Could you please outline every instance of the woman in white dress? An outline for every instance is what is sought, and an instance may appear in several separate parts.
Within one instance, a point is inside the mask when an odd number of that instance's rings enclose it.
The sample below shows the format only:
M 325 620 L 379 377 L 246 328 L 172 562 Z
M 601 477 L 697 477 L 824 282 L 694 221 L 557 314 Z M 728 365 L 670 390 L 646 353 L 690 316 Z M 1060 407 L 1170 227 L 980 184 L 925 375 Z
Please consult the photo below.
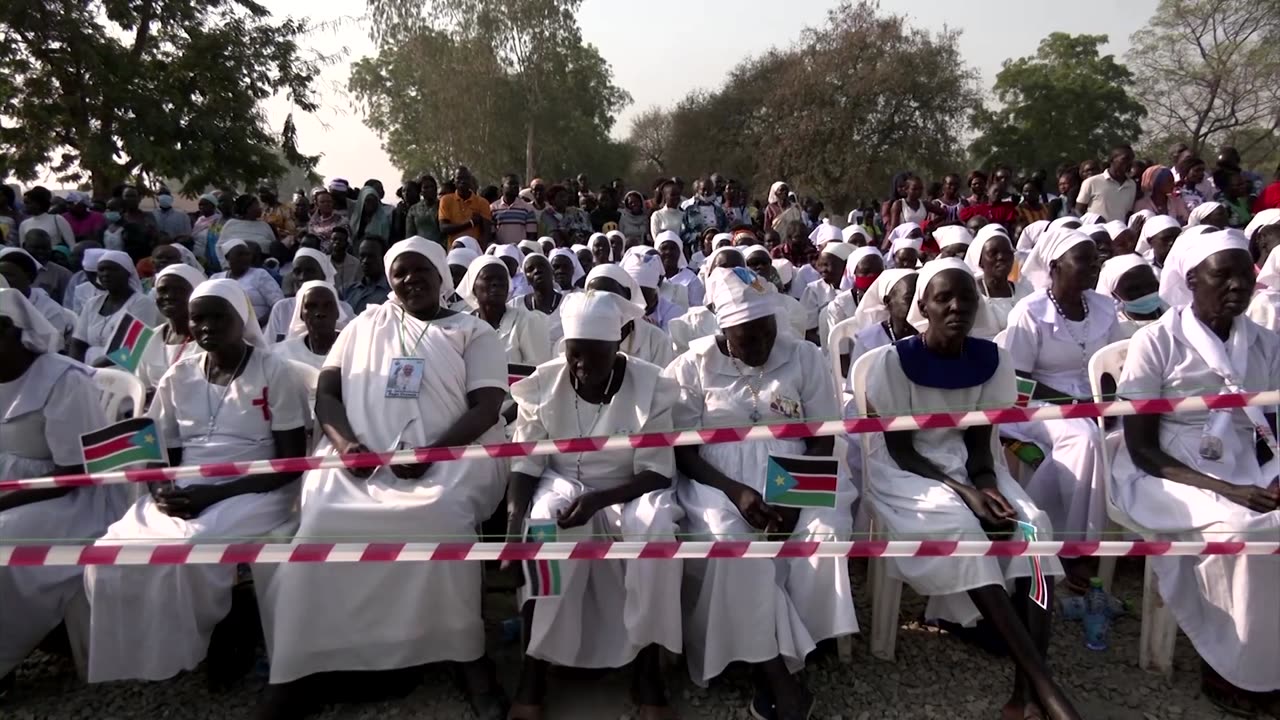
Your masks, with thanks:
M 122 319 L 130 315 L 150 327 L 160 324 L 161 318 L 155 303 L 141 291 L 141 283 L 134 264 L 126 253 L 119 251 L 103 251 L 98 262 L 96 282 L 103 291 L 86 302 L 79 315 L 69 348 L 71 357 L 95 367 L 107 367 L 113 364 L 106 357 L 107 349 Z
M 780 290 L 772 296 L 778 304 L 779 331 L 799 337 L 804 336 L 807 315 L 799 300 L 792 297 L 783 290 L 784 285 L 767 248 L 761 245 L 752 245 L 743 250 L 746 266 L 758 275 L 774 284 Z
M 642 318 L 638 321 L 629 321 L 622 326 L 620 349 L 623 353 L 664 368 L 675 356 L 670 336 Z M 612 263 L 594 267 L 587 277 L 584 289 L 611 292 L 620 296 L 643 310 L 645 301 L 641 289 L 635 279 L 618 265 Z M 558 343 L 555 351 L 557 355 L 564 355 L 565 343 L 563 339 Z
M 891 536 L 943 538 L 958 540 L 1018 536 L 1017 520 L 1035 527 L 1035 539 L 1050 540 L 1053 530 L 1045 514 L 1034 505 L 1004 466 L 990 425 L 972 428 L 907 431 L 871 435 L 867 496 Z M 905 339 L 872 359 L 866 387 L 868 411 L 884 416 L 908 415 L 944 408 L 955 412 L 1009 407 L 1015 399 L 1014 360 L 992 342 L 969 335 L 983 304 L 970 268 L 957 261 L 938 260 L 925 264 L 918 277 L 911 310 L 912 320 L 921 334 Z M 921 558 L 892 558 L 890 570 L 931 600 L 925 614 L 965 625 L 983 616 L 1003 638 L 1016 667 L 1012 696 L 1003 709 L 1002 717 L 1071 720 L 1080 718 L 1051 677 L 1047 665 L 1051 625 L 1052 579 L 1039 586 L 1028 558 Z M 1055 557 L 1040 558 L 1045 576 L 1062 575 L 1062 567 Z M 1040 592 L 1039 605 L 1031 595 Z
M 309 418 L 313 416 L 317 390 L 318 374 L 341 329 L 349 322 L 349 318 L 342 316 L 337 291 L 326 281 L 312 280 L 303 283 L 295 296 L 297 300 L 284 341 L 273 346 L 273 352 L 281 358 L 311 368 L 315 373 L 300 373 L 308 394 L 307 412 Z
M 1171 540 L 1224 542 L 1270 540 L 1280 537 L 1280 480 L 1277 473 L 1274 408 L 1242 409 L 1126 417 L 1123 422 L 1125 450 L 1117 453 L 1113 468 L 1116 503 L 1141 525 Z M 1233 229 L 1200 236 L 1191 250 L 1171 259 L 1166 269 L 1177 266 L 1171 279 L 1193 298 L 1188 306 L 1173 307 L 1159 320 L 1138 331 L 1131 340 L 1117 392 L 1126 399 L 1175 398 L 1213 393 L 1273 391 L 1280 376 L 1280 339 L 1242 316 L 1254 285 L 1252 262 L 1244 236 Z M 1203 660 L 1202 675 L 1204 694 L 1232 714 L 1280 712 L 1280 615 L 1275 604 L 1280 592 L 1280 556 L 1210 556 L 1150 557 L 1162 598 Z
M 962 224 L 940 226 L 933 231 L 933 237 L 939 248 L 938 258 L 964 258 L 969 248 L 975 241 L 975 236 Z M 1003 228 L 999 224 L 991 223 L 983 228 Z
M 576 253 L 566 248 L 556 248 L 548 255 L 557 291 L 564 295 L 580 289 L 580 285 L 585 279 L 586 273 Z
M 170 265 L 157 274 L 153 290 L 157 307 L 164 320 L 163 324 L 155 329 L 156 335 L 145 347 L 136 372 L 137 376 L 148 389 L 154 389 L 162 377 L 174 363 L 187 356 L 198 352 L 199 348 L 191 333 L 189 322 L 189 299 L 194 289 L 206 280 L 203 272 L 184 264 Z
M 468 313 L 471 309 L 467 302 L 460 297 L 456 291 L 471 264 L 476 258 L 480 257 L 480 253 L 475 252 L 466 247 L 456 247 L 447 253 L 447 262 L 455 290 L 445 300 L 448 308 L 456 312 Z
M 1257 289 L 1246 313 L 1247 317 L 1262 326 L 1274 332 L 1280 333 L 1280 252 L 1273 248 L 1280 245 L 1280 225 L 1267 225 L 1257 230 L 1252 241 L 1257 246 L 1267 248 L 1267 254 L 1262 256 L 1260 268 L 1257 277 Z
M 843 559 L 731 560 L 687 561 L 685 578 L 685 652 L 693 682 L 703 686 L 737 660 L 754 665 L 756 692 L 752 705 L 755 716 L 793 720 L 809 717 L 814 699 L 795 675 L 818 642 L 858 632 L 847 565 Z M 746 268 L 718 268 L 711 276 L 710 293 L 723 334 L 698 339 L 663 372 L 681 385 L 681 401 L 673 411 L 677 429 L 829 420 L 840 416 L 835 387 L 821 350 L 811 343 L 778 334 L 771 286 Z M 676 449 L 679 501 L 686 514 L 681 530 L 699 541 L 768 537 L 808 541 L 847 539 L 852 529 L 851 504 L 857 494 L 847 476 L 840 475 L 833 509 L 772 507 L 763 500 L 769 454 L 801 454 L 828 458 L 834 449 L 832 437 L 716 444 Z
M 63 347 L 63 340 L 73 331 L 75 323 L 65 311 L 60 303 L 51 298 L 44 289 L 35 285 L 36 279 L 43 266 L 22 248 L 2 248 L 0 252 L 0 276 L 5 279 L 9 287 L 22 293 L 49 323 L 61 332 L 58 345 L 52 351 L 57 352 Z
M 508 299 L 522 296 L 531 291 L 523 270 L 524 255 L 516 246 L 500 244 L 492 244 L 486 249 L 484 256 L 495 257 L 502 261 L 509 273 L 509 295 Z
M 841 285 L 842 289 L 830 303 L 819 313 L 819 337 L 821 346 L 825 348 L 831 329 L 844 320 L 853 317 L 869 289 L 885 270 L 883 256 L 873 247 L 862 246 L 854 248 L 846 264 L 845 277 Z
M 885 254 L 886 267 L 903 267 L 914 270 L 919 264 L 923 242 L 923 229 L 918 223 L 908 222 L 896 226 L 889 234 L 884 241 L 888 248 Z
M 471 314 L 481 319 L 494 329 L 505 346 L 507 362 L 513 364 L 538 365 L 550 359 L 552 355 L 546 319 L 542 313 L 526 309 L 522 303 L 508 305 L 511 276 L 501 258 L 485 255 L 473 261 L 458 288 L 458 295 L 472 308 Z
M 1093 239 L 1078 230 L 1059 229 L 1036 244 L 1024 269 L 1029 279 L 1048 278 L 1044 285 L 1018 303 L 1010 314 L 1003 346 L 1011 357 L 1018 376 L 1035 382 L 1032 400 L 1065 404 L 1092 397 L 1087 371 L 1088 361 L 1098 349 L 1127 337 L 1118 322 L 1114 300 L 1094 291 L 1101 265 Z M 1074 539 L 1098 539 L 1105 525 L 1101 471 L 1102 437 L 1096 422 L 1090 419 L 1066 419 L 1052 421 L 1001 425 L 1001 434 L 1036 444 L 1046 456 L 1026 486 L 1029 497 L 1049 515 L 1056 532 Z M 1074 590 L 1087 590 L 1090 563 L 1086 560 L 1068 563 Z
M 280 286 L 264 268 L 252 266 L 255 251 L 246 240 L 228 236 L 224 228 L 223 238 L 218 241 L 217 250 L 222 261 L 222 265 L 226 270 L 213 274 L 212 279 L 230 279 L 239 283 L 244 290 L 252 305 L 260 326 L 266 323 L 275 304 L 285 297 Z
M 916 269 L 894 268 L 881 273 L 863 295 L 852 318 L 856 330 L 851 349 L 828 347 L 827 352 L 840 352 L 842 375 L 847 376 L 854 361 L 871 350 L 917 334 L 907 319 L 916 283 Z
M 1009 280 L 1015 262 L 1015 250 L 1008 235 L 1004 233 L 1002 226 L 994 223 L 983 226 L 964 255 L 964 260 L 978 279 L 979 292 L 985 297 L 987 306 L 991 309 L 997 324 L 997 331 L 1007 328 L 1009 314 L 1017 303 L 1032 292 L 1030 284 L 1024 281 L 1014 282 Z
M 669 322 L 669 332 L 676 355 L 685 352 L 694 340 L 715 334 L 720 330 L 716 320 L 714 305 L 709 296 L 704 294 L 705 305 L 693 305 L 684 315 Z M 736 248 L 725 246 L 714 250 L 703 265 L 708 274 L 718 268 L 745 267 L 745 260 L 740 250 Z
M 640 708 L 638 717 L 648 720 L 670 717 L 660 663 L 660 647 L 679 655 L 682 645 L 680 594 L 682 563 L 674 560 L 559 561 L 560 594 L 547 598 L 525 586 L 522 596 L 525 626 L 529 629 L 520 681 L 511 718 L 529 720 L 541 719 L 547 666 L 615 668 L 636 662 L 632 694 Z M 641 308 L 614 293 L 590 290 L 567 297 L 564 308 L 565 352 L 511 388 L 519 409 L 512 438 L 518 442 L 632 433 L 671 432 L 673 407 L 681 394 L 674 381 L 660 376 L 663 369 L 620 353 L 621 326 L 641 319 Z M 557 541 L 610 538 L 629 541 L 674 541 L 680 512 L 672 482 L 676 468 L 671 448 L 655 448 L 521 458 L 513 462 L 508 494 L 509 538 L 520 539 L 526 524 L 555 524 Z
M 820 347 L 822 343 L 820 316 L 825 307 L 839 295 L 845 281 L 845 270 L 848 262 L 857 247 L 838 241 L 833 241 L 825 244 L 819 254 L 817 268 L 821 276 L 806 287 L 800 301 L 806 313 L 806 328 L 805 339 Z
M 294 258 L 290 272 L 297 288 L 308 282 L 321 281 L 333 286 L 336 280 L 336 272 L 328 256 L 316 249 L 304 247 L 298 250 Z M 268 321 L 263 331 L 267 341 L 274 344 L 283 342 L 296 315 L 296 307 L 299 302 L 299 297 L 296 293 L 291 297 L 286 297 L 276 302 L 272 307 Z M 340 322 L 342 326 L 351 319 L 354 314 L 350 306 L 344 302 L 340 302 L 339 307 L 342 313 Z
M 1102 265 L 1097 284 L 1097 291 L 1115 301 L 1120 326 L 1125 336 L 1132 336 L 1138 329 L 1159 319 L 1165 308 L 1159 294 L 1159 282 L 1154 269 L 1146 259 L 1136 253 L 1129 253 L 1111 258 Z
M 549 334 L 550 345 L 553 347 L 563 336 L 561 324 L 560 309 L 564 296 L 556 287 L 555 275 L 550 260 L 539 252 L 526 255 L 524 263 L 524 274 L 529 283 L 530 292 L 522 297 L 511 298 L 507 305 L 511 307 L 519 306 L 528 311 L 542 315 Z
M 657 239 L 655 246 L 662 261 L 663 277 L 661 291 L 670 301 L 687 309 L 702 304 L 704 296 L 704 287 L 696 272 L 690 268 L 683 252 L 683 245 L 679 235 L 671 231 L 664 231 Z
M 271 663 L 270 689 L 259 718 L 294 718 L 329 700 L 342 684 L 364 689 L 379 683 L 387 692 L 406 692 L 421 680 L 420 665 L 438 662 L 461 662 L 466 693 L 479 720 L 503 720 L 508 708 L 485 655 L 479 562 L 257 566 L 254 571 Z M 447 310 L 440 301 L 453 291 L 444 251 L 436 242 L 417 236 L 392 245 L 383 264 L 393 294 L 386 304 L 370 306 L 343 330 L 321 370 L 316 411 L 325 435 L 314 452 L 319 455 L 349 454 L 406 447 L 441 447 L 505 441 L 498 415 L 507 389 L 507 358 L 499 335 L 480 318 Z M 390 540 L 431 537 L 452 542 L 474 541 L 478 525 L 492 514 L 504 495 L 507 461 L 487 458 L 421 465 L 311 471 L 304 476 L 298 537 L 382 536 Z M 389 671 L 353 673 L 349 684 L 332 674 L 338 671 Z
M 305 453 L 306 393 L 290 367 L 267 349 L 243 289 L 235 281 L 225 279 L 204 281 L 190 294 L 189 309 L 191 330 L 202 351 L 177 361 L 160 379 L 151 411 L 173 466 L 297 457 Z M 209 678 L 216 686 L 233 682 L 244 667 L 235 662 L 234 641 L 214 642 L 214 629 L 231 611 L 234 565 L 156 565 L 144 568 L 95 566 L 86 570 L 84 583 L 90 609 L 89 682 L 133 679 L 159 681 L 193 669 L 208 657 Z M 291 518 L 298 472 L 236 477 L 212 477 L 155 484 L 99 539 L 98 545 L 125 545 L 136 540 L 198 542 L 265 535 Z
M 99 396 L 89 368 L 51 350 L 62 337 L 18 290 L 0 287 L 0 481 L 83 472 L 84 461 L 79 436 L 101 429 L 108 424 L 99 403 Z M 0 698 L 12 687 L 17 666 L 63 619 L 68 603 L 82 591 L 82 567 L 2 567 L 0 577 Z M 124 510 L 128 501 L 125 485 L 12 491 L 0 494 L 0 543 L 20 545 L 31 538 L 64 538 L 72 541 L 99 537 Z
M 663 272 L 661 259 L 653 248 L 638 246 L 628 251 L 619 264 L 636 282 L 641 291 L 645 312 L 643 320 L 667 333 L 670 321 L 684 314 L 687 308 L 676 305 L 661 295 L 662 277 Z

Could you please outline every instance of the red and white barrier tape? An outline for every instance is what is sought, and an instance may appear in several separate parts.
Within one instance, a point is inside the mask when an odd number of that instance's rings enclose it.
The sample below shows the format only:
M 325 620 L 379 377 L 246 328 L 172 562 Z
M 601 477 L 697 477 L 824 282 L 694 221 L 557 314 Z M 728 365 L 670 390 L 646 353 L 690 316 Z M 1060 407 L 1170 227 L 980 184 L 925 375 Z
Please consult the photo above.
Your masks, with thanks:
M 932 540 L 910 541 L 738 541 L 704 542 L 678 541 L 633 542 L 593 541 L 545 543 L 465 542 L 446 543 L 410 542 L 321 543 L 317 542 L 271 543 L 136 543 L 92 546 L 26 545 L 0 547 L 0 567 L 113 565 L 122 566 L 161 565 L 430 562 L 443 561 L 489 561 L 643 559 L 744 559 L 898 557 L 1138 556 L 1280 555 L 1280 541 L 1221 542 L 1205 541 L 954 541 Z
M 1176 399 L 1134 400 L 964 412 L 945 412 L 807 423 L 794 423 L 552 440 L 443 448 L 420 448 L 384 453 L 366 453 L 343 456 L 307 457 L 149 469 L 134 469 L 105 473 L 56 476 L 0 482 L 0 492 L 11 490 L 170 481 L 184 479 L 235 477 L 260 474 L 305 472 L 314 469 L 359 468 L 398 464 L 432 463 L 474 459 L 519 457 L 655 447 L 672 447 L 760 440 L 804 438 L 878 432 L 967 427 L 1035 421 L 1191 412 L 1252 406 L 1280 406 L 1280 390 L 1255 393 L 1209 395 Z

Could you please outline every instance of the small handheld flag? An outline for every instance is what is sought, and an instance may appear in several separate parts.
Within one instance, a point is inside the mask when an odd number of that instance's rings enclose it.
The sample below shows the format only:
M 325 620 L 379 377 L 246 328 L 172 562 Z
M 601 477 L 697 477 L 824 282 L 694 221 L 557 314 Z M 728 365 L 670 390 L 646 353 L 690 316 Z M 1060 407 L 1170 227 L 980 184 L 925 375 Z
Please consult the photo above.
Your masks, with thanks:
M 1019 377 L 1016 380 L 1016 389 L 1017 393 L 1015 403 L 1019 407 L 1027 407 L 1033 396 L 1035 390 L 1038 384 L 1036 381 Z
M 1032 568 L 1032 581 L 1029 596 L 1032 601 L 1044 610 L 1048 611 L 1048 585 L 1043 570 L 1040 557 L 1036 556 L 1029 556 Z M 1037 530 L 1034 525 L 1021 521 L 1017 521 L 1018 532 L 1022 539 L 1028 542 L 1036 541 Z
M 532 375 L 537 367 L 532 365 L 512 363 L 508 365 L 508 377 L 509 385 L 514 384 L 520 380 L 528 377 Z
M 87 473 L 99 473 L 112 471 L 128 467 L 155 463 L 167 465 L 167 455 L 162 445 L 154 420 L 147 418 L 134 418 L 119 422 L 102 429 L 79 436 Z
M 561 582 L 562 578 L 560 560 L 528 560 L 524 564 L 526 598 L 557 597 L 562 594 Z M 525 531 L 525 542 L 556 542 L 558 529 L 554 522 L 530 522 Z
M 786 507 L 807 508 L 835 508 L 836 502 L 838 461 L 834 458 L 815 457 L 800 455 L 770 455 L 767 461 L 764 498 L 768 504 Z
M 115 333 L 107 348 L 106 357 L 120 367 L 130 372 L 135 372 L 141 360 L 145 348 L 155 334 L 153 330 L 140 320 L 126 313 L 119 322 Z

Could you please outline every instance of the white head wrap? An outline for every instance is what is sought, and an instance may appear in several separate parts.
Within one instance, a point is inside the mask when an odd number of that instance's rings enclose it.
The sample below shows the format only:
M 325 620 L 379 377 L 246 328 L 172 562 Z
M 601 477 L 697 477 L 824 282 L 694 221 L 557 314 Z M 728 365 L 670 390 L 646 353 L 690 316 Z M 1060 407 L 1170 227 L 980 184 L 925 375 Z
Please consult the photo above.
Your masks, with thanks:
M 983 272 L 980 265 L 983 252 L 987 243 L 993 239 L 998 239 L 1010 245 L 1011 253 L 1014 249 L 1012 241 L 999 224 L 991 223 L 981 228 L 965 253 L 964 261 L 976 276 L 981 276 Z M 1048 227 L 1048 223 L 1044 221 L 1036 221 L 1044 223 L 1034 237 L 1029 240 L 1029 245 L 1033 246 L 1041 233 Z M 1025 228 L 1019 240 L 1019 247 L 1027 236 L 1027 231 L 1031 226 Z
M 520 250 L 525 251 L 529 254 L 543 254 L 542 246 L 538 241 L 526 239 L 521 241 L 516 245 Z
M 771 263 L 772 261 L 769 250 L 765 246 L 757 244 L 740 249 L 745 260 L 756 254 L 762 253 L 765 255 L 770 257 Z
M 389 285 L 392 285 L 392 267 L 396 259 L 401 255 L 407 253 L 413 253 L 421 255 L 430 261 L 435 268 L 441 280 L 441 299 L 447 298 L 454 293 L 454 283 L 448 265 L 446 253 L 439 243 L 420 236 L 414 236 L 393 244 L 384 255 L 384 272 Z M 399 304 L 393 289 L 388 297 L 390 302 Z
M 884 271 L 872 284 L 863 295 L 858 304 L 854 314 L 854 325 L 859 331 L 876 323 L 885 321 L 889 319 L 889 312 L 887 304 L 887 296 L 900 280 L 916 274 L 916 270 L 912 269 L 895 268 Z
M 573 266 L 573 274 L 571 284 L 575 284 L 581 279 L 585 277 L 586 273 L 581 264 L 575 252 L 569 249 L 563 248 L 556 248 L 551 252 L 549 260 L 553 260 L 557 257 L 565 257 L 570 260 Z
M 21 292 L 7 287 L 0 288 L 0 316 L 9 318 L 12 323 L 21 330 L 21 344 L 33 353 L 42 354 L 60 347 L 62 340 L 62 332 L 50 323 Z
M 631 302 L 641 310 L 642 316 L 647 304 L 639 285 L 632 276 L 616 264 L 602 264 L 594 267 L 587 276 L 584 286 L 588 288 L 593 280 L 601 277 L 611 279 L 629 291 Z
M 89 248 L 85 250 L 82 261 L 82 269 L 88 272 L 96 272 L 98 268 L 98 264 L 102 256 L 107 250 L 100 248 Z
M 478 255 L 485 254 L 477 240 L 467 235 L 463 235 L 453 240 L 450 247 L 452 249 L 460 246 L 471 250 Z
M 20 255 L 26 258 L 32 264 L 38 273 L 44 266 L 25 250 L 18 247 L 5 247 L 0 249 L 0 261 L 9 256 L 14 255 Z
M 923 231 L 920 224 L 913 222 L 906 222 L 898 225 L 891 231 L 886 239 L 891 242 L 895 241 L 900 238 L 904 238 L 910 233 L 914 231 L 919 231 L 923 236 Z
M 252 306 L 244 289 L 235 279 L 223 278 L 204 281 L 194 288 L 188 302 L 192 302 L 203 297 L 218 297 L 229 303 L 243 322 L 243 341 L 252 346 L 267 351 L 269 347 L 262 333 Z
M 538 243 L 544 254 L 548 254 L 556 248 L 554 239 L 548 236 L 545 236 L 538 238 Z
M 708 294 L 715 307 L 715 315 L 720 328 L 724 329 L 776 314 L 778 306 L 772 295 L 777 292 L 774 286 L 746 268 L 717 268 L 709 277 Z
M 831 255 L 847 262 L 855 250 L 860 249 L 856 246 L 837 241 L 835 242 L 828 241 L 822 248 L 821 253 Z
M 302 257 L 309 258 L 317 263 L 322 271 L 324 281 L 332 285 L 336 279 L 336 272 L 329 257 L 320 251 L 312 248 L 300 248 L 295 255 L 295 264 L 298 257 Z
M 663 274 L 662 261 L 655 255 L 642 252 L 636 253 L 627 252 L 620 265 L 635 281 L 642 288 L 658 289 Z
M 613 292 L 589 290 L 568 295 L 561 305 L 559 313 L 565 340 L 595 340 L 618 342 L 622 339 L 621 329 L 626 324 L 640 319 L 644 314 L 644 310 Z
M 577 253 L 590 250 L 586 245 L 580 243 L 578 244 L 573 244 L 570 249 L 575 253 Z
M 192 268 L 199 270 L 203 272 L 204 268 L 191 250 L 184 245 L 175 242 L 170 244 L 179 254 L 183 263 Z
M 340 331 L 352 319 L 349 313 L 345 310 L 336 290 L 328 281 L 306 281 L 300 286 L 295 296 L 296 300 L 293 315 L 287 331 L 287 337 L 295 337 L 306 333 L 306 327 L 302 317 L 305 297 L 310 291 L 319 290 L 329 292 L 333 297 L 337 314 L 335 322 L 335 328 Z
M 816 246 L 821 247 L 827 243 L 832 242 L 838 242 L 842 241 L 842 233 L 839 229 L 825 220 L 816 226 L 809 236 L 810 241 Z
M 792 282 L 795 274 L 795 270 L 793 264 L 788 260 L 784 258 L 772 259 L 772 264 L 778 274 L 780 281 L 784 286 Z M 1280 253 L 1275 253 L 1279 258 Z
M 886 268 L 896 267 L 896 255 L 898 251 L 905 249 L 913 249 L 919 253 L 923 246 L 923 238 L 912 238 L 904 236 L 900 236 L 893 240 L 889 252 L 884 256 Z
M 1050 221 L 1038 220 L 1025 226 L 1019 235 L 1016 246 L 1016 250 L 1028 252 L 1033 248 L 1043 234 L 1048 231 L 1051 225 Z
M 1264 261 L 1257 276 L 1257 284 L 1264 285 L 1268 288 L 1276 290 L 1280 290 L 1280 249 L 1274 249 Z
M 1212 201 L 1206 201 L 1190 211 L 1188 222 L 1188 227 L 1202 224 L 1205 218 L 1210 214 L 1219 208 L 1223 207 L 1220 203 Z
M 786 183 L 782 181 L 775 181 L 771 186 L 768 195 L 768 203 L 776 203 L 780 201 L 779 191 Z
M 1247 238 L 1252 240 L 1256 232 L 1263 227 L 1269 225 L 1280 224 L 1280 208 L 1270 208 L 1261 211 L 1255 214 L 1247 225 L 1244 231 Z
M 842 238 L 843 242 L 853 244 L 855 236 L 861 236 L 864 245 L 870 243 L 871 239 L 864 228 L 860 225 L 856 224 L 851 224 L 842 229 Z
M 673 231 L 667 230 L 659 233 L 655 239 L 654 247 L 659 247 L 664 243 L 671 243 L 675 244 L 677 248 L 682 250 L 683 244 L 679 234 Z M 687 266 L 687 261 L 684 257 L 683 252 L 679 252 L 678 268 L 682 268 Z
M 510 284 L 511 279 L 507 274 L 507 265 L 495 255 L 484 255 L 477 258 L 471 262 L 466 273 L 458 285 L 456 292 L 470 307 L 475 308 L 479 306 L 475 294 L 475 284 L 484 268 L 492 266 L 499 267 L 507 277 Z
M 615 237 L 621 240 L 625 246 L 626 240 L 625 234 L 618 230 L 614 229 L 605 233 L 606 238 L 613 240 Z
M 142 288 L 141 281 L 134 263 L 129 255 L 123 251 L 107 250 L 102 253 L 98 261 L 99 269 L 102 262 L 109 262 L 118 266 L 125 270 L 129 275 L 129 285 L 136 292 L 141 292 Z
M 1091 237 L 1096 233 L 1102 233 L 1110 236 L 1107 228 L 1104 224 L 1089 224 L 1083 225 L 1077 230 Z
M 1108 222 L 1103 226 L 1112 240 L 1115 240 L 1118 235 L 1130 228 L 1122 221 L 1116 220 Z
M 1105 219 L 1101 214 L 1093 212 L 1086 212 L 1079 218 L 1079 222 L 1083 225 L 1101 224 L 1107 221 Z
M 590 235 L 588 239 L 587 246 L 594 254 L 595 248 L 598 242 L 602 242 L 608 249 L 610 259 L 612 259 L 612 247 L 609 243 L 608 238 L 604 233 L 597 232 Z
M 218 240 L 216 247 L 216 251 L 220 264 L 225 267 L 228 263 L 227 256 L 230 251 L 238 247 L 250 248 L 246 240 L 238 238 L 223 238 Z
M 1084 243 L 1093 243 L 1092 238 L 1080 230 L 1061 229 L 1050 233 L 1035 245 L 1022 268 L 1021 273 L 1036 290 L 1049 288 L 1050 280 L 1050 263 L 1059 258 L 1076 245 Z
M 871 246 L 862 246 L 860 247 L 854 247 L 853 251 L 846 262 L 844 277 L 841 284 L 841 289 L 847 289 L 853 285 L 857 267 L 863 259 L 873 256 L 881 258 L 883 264 L 885 258 L 877 249 Z
M 458 247 L 448 252 L 446 260 L 448 265 L 453 266 L 459 266 L 467 269 L 475 259 L 481 255 L 466 247 Z
M 1189 306 L 1194 298 L 1186 282 L 1186 275 L 1211 256 L 1219 252 L 1238 249 L 1248 251 L 1249 243 L 1243 232 L 1236 229 L 1228 229 L 1200 233 L 1192 242 L 1185 236 L 1179 238 L 1167 258 L 1160 276 L 1160 296 L 1169 307 Z
M 949 225 L 936 228 L 933 233 L 934 238 L 940 249 L 959 244 L 967 246 L 972 244 L 975 239 L 974 235 L 963 225 Z
M 1154 259 L 1154 252 L 1149 242 L 1150 238 L 1159 233 L 1169 229 L 1176 229 L 1181 227 L 1177 220 L 1167 215 L 1155 215 L 1145 220 L 1136 245 L 1135 252 L 1143 256 L 1149 261 Z
M 712 236 L 712 246 L 713 250 L 725 246 L 732 246 L 733 242 L 733 236 L 729 233 L 718 233 Z
M 710 255 L 704 261 L 700 270 L 700 274 L 704 279 L 708 277 L 714 265 L 715 260 L 720 253 L 731 252 L 737 253 L 741 256 L 741 249 L 730 246 L 722 246 L 714 249 Z M 745 264 L 745 255 L 743 259 Z
M 1109 297 L 1114 297 L 1116 287 L 1121 277 L 1130 270 L 1136 267 L 1151 267 L 1150 263 L 1140 255 L 1133 253 L 1129 253 L 1112 257 L 1103 263 L 1096 286 L 1097 291 Z M 1154 277 L 1154 268 L 1152 268 Z
M 907 316 L 907 320 L 917 331 L 922 333 L 928 328 L 929 322 L 920 309 L 920 305 L 927 287 L 936 274 L 949 270 L 959 270 L 972 277 L 972 273 L 967 265 L 956 257 L 936 259 L 925 264 L 918 274 L 915 290 Z M 1001 329 L 995 316 L 987 303 L 986 298 L 980 295 L 973 326 L 969 332 L 969 336 L 989 339 L 995 336 Z
M 201 270 L 194 269 L 184 264 L 175 264 L 167 267 L 160 271 L 155 277 L 157 286 L 162 278 L 170 276 L 177 276 L 181 278 L 189 284 L 193 290 L 208 278 Z
M 1127 227 L 1132 230 L 1139 220 L 1140 218 L 1144 222 L 1155 216 L 1155 214 L 1152 210 L 1142 209 L 1133 213 L 1128 220 Z

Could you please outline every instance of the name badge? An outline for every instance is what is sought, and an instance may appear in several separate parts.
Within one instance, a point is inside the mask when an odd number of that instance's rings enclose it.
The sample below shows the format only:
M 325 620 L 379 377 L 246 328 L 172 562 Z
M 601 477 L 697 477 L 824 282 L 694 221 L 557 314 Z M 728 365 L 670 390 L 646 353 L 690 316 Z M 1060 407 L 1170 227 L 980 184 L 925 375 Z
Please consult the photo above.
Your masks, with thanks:
M 424 376 L 425 362 L 423 358 L 401 357 L 392 359 L 389 371 L 385 397 L 389 398 L 416 399 L 419 395 L 420 389 Z

